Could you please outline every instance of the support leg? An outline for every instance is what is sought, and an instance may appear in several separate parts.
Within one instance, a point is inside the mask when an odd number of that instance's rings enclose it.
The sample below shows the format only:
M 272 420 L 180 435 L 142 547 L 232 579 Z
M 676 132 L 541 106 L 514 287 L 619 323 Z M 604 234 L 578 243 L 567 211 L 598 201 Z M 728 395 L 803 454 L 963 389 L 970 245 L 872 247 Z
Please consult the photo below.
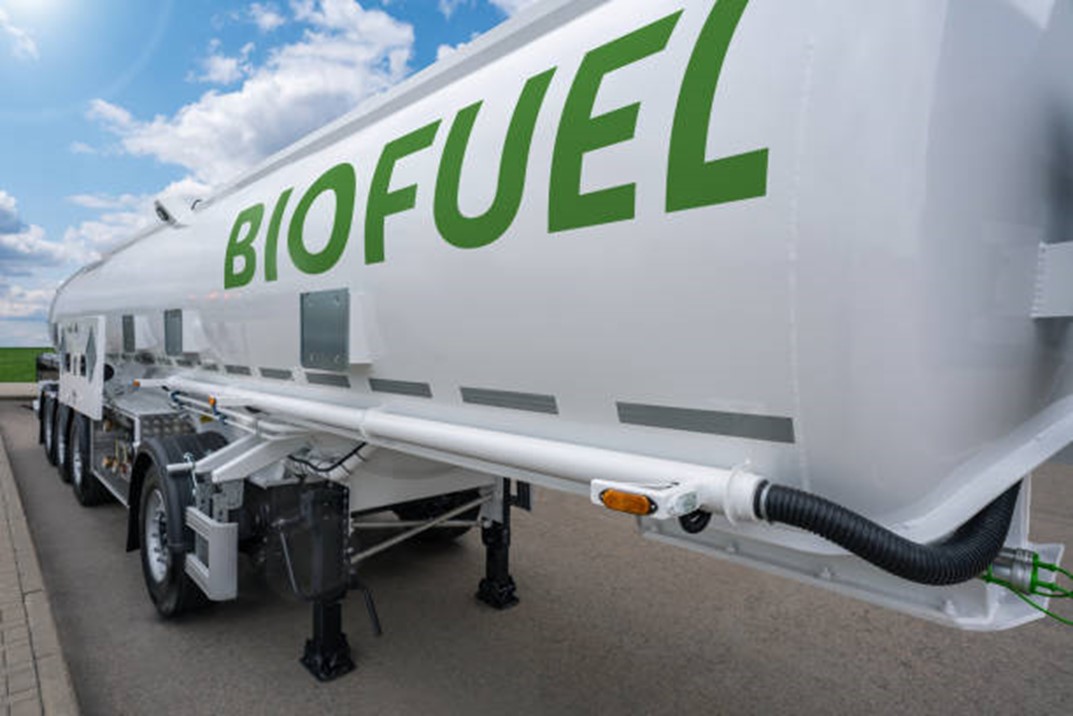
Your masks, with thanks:
M 486 604 L 500 610 L 515 606 L 520 601 L 516 595 L 516 585 L 509 572 L 510 522 L 511 499 L 510 494 L 510 480 L 503 479 L 503 488 L 501 521 L 493 522 L 482 529 L 482 541 L 486 548 L 486 577 L 480 581 L 477 598 Z
M 285 530 L 280 534 L 289 573 L 296 592 L 313 602 L 313 635 L 306 642 L 301 662 L 319 681 L 330 681 L 352 671 L 355 667 L 347 639 L 342 630 L 342 600 L 346 597 L 348 574 L 346 560 L 348 496 L 345 488 L 329 483 L 308 488 L 300 497 L 300 520 L 311 541 L 312 552 L 309 575 L 309 590 L 305 592 L 295 574 Z
M 313 636 L 306 643 L 301 662 L 319 681 L 330 681 L 354 670 L 355 666 L 347 639 L 341 628 L 342 603 L 339 599 L 315 601 L 313 607 Z

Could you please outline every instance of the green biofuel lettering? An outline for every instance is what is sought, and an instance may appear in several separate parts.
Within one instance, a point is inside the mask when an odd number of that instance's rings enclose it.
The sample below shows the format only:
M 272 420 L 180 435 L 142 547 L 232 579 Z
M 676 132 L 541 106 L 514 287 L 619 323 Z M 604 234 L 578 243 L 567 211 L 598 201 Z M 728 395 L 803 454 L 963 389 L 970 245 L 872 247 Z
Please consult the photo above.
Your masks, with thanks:
M 592 115 L 603 78 L 627 66 L 653 61 L 672 40 L 683 11 L 678 11 L 586 52 L 566 94 L 552 148 L 548 200 L 547 231 L 557 233 L 635 219 L 636 176 L 631 181 L 582 192 L 582 169 L 586 155 L 634 139 L 642 103 L 637 102 Z M 766 148 L 727 157 L 709 158 L 706 150 L 719 79 L 729 47 L 748 0 L 717 0 L 703 25 L 682 76 L 668 142 L 665 187 L 665 211 L 671 213 L 766 196 L 768 152 Z M 558 67 L 552 68 L 528 78 L 522 86 L 504 137 L 493 198 L 484 211 L 469 216 L 460 206 L 460 188 L 475 124 L 485 103 L 481 100 L 456 111 L 447 127 L 431 197 L 434 223 L 441 240 L 460 249 L 483 248 L 502 238 L 512 225 L 522 204 L 535 130 Z M 357 201 L 358 165 L 344 162 L 327 169 L 301 194 L 286 229 L 285 242 L 291 265 L 304 274 L 322 274 L 338 265 L 350 241 Z M 396 169 L 434 146 L 444 120 L 437 119 L 387 142 L 372 167 L 364 207 L 364 264 L 373 265 L 390 260 L 389 218 L 415 209 L 422 183 L 393 186 Z M 240 211 L 232 226 L 225 255 L 224 286 L 227 290 L 251 284 L 258 272 L 257 240 L 265 221 L 266 205 L 259 202 Z M 264 281 L 277 281 L 281 233 L 294 186 L 276 196 L 267 226 L 263 255 Z M 329 234 L 308 242 L 307 219 L 313 205 L 330 199 L 334 204 Z

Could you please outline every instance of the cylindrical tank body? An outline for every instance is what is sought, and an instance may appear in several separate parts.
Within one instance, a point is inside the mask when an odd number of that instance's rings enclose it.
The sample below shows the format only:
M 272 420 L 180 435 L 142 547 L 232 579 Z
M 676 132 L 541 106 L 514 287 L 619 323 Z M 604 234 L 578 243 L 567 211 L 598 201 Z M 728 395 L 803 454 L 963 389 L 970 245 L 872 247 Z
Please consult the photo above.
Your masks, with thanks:
M 452 422 L 721 466 L 743 464 L 779 482 L 805 487 L 887 523 L 920 523 L 916 537 L 934 538 L 966 519 L 1019 476 L 987 474 L 973 467 L 984 455 L 1001 454 L 1019 427 L 1061 396 L 1066 354 L 1060 326 L 1030 318 L 1039 244 L 1072 238 L 1073 7 L 1048 1 L 772 2 L 653 0 L 547 2 L 278 156 L 182 218 L 120 249 L 64 285 L 50 319 L 106 314 L 111 358 L 124 354 L 122 316 L 133 316 L 140 352 L 165 358 L 164 312 L 183 309 L 183 348 L 195 365 L 167 364 L 160 369 Z M 302 356 L 302 294 L 334 289 L 350 292 L 349 364 L 327 372 L 347 375 L 350 388 L 309 383 L 316 361 Z M 274 368 L 292 372 L 290 381 L 267 377 Z

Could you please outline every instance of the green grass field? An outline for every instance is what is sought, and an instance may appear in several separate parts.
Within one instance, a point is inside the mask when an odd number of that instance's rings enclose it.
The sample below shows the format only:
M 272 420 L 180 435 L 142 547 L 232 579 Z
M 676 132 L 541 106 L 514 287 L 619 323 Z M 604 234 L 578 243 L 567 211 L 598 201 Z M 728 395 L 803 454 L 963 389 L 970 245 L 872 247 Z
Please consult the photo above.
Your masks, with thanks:
M 50 351 L 50 348 L 0 348 L 0 382 L 36 382 L 35 367 L 36 357 L 41 353 Z

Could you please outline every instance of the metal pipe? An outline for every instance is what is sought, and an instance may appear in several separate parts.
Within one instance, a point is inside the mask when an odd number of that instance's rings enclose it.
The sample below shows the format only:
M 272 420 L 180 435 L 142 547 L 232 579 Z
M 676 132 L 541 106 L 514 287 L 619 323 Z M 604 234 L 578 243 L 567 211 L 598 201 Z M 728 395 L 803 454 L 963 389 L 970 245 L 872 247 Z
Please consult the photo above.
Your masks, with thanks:
M 493 496 L 489 495 L 478 498 L 451 510 L 425 523 L 421 526 L 407 531 L 352 556 L 351 561 L 358 562 L 372 556 L 421 533 L 439 525 L 462 513 L 491 500 Z
M 754 521 L 753 497 L 763 478 L 741 470 L 732 470 L 484 429 L 389 413 L 377 408 L 350 407 L 177 377 L 154 382 L 169 389 L 211 395 L 220 403 L 253 406 L 263 411 L 353 431 L 368 441 L 385 440 L 438 451 L 442 453 L 520 469 L 587 485 L 596 479 L 644 485 L 665 484 L 689 485 L 698 491 L 698 507 L 726 515 L 733 520 Z M 392 444 L 394 448 L 405 451 L 406 445 Z
M 394 521 L 374 522 L 356 522 L 352 524 L 352 529 L 356 530 L 361 529 L 366 530 L 389 529 L 394 529 L 402 527 L 411 527 L 425 525 L 427 521 L 401 520 Z M 480 524 L 480 520 L 448 520 L 448 521 L 437 523 L 438 527 L 474 527 Z

